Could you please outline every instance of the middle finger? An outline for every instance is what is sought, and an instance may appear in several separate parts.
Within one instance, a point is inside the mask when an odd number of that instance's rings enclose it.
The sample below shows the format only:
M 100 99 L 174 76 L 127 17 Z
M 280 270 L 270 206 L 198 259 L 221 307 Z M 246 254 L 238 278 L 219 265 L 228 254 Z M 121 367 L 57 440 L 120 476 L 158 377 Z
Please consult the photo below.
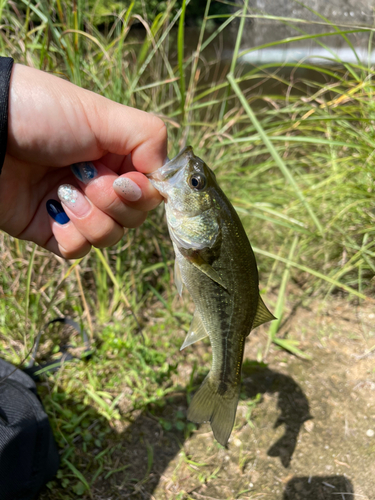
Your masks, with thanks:
M 68 184 L 64 184 L 59 187 L 57 193 L 65 211 L 76 229 L 93 245 L 98 248 L 110 246 L 115 244 L 122 238 L 124 230 L 122 226 L 117 223 L 110 217 L 99 209 L 81 192 L 75 186 Z

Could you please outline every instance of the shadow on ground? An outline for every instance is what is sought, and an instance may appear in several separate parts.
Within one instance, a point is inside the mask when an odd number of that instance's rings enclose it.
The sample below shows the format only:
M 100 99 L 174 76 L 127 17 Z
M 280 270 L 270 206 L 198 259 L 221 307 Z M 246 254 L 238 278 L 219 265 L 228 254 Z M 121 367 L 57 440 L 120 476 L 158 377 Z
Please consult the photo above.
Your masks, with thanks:
M 277 442 L 272 444 L 268 450 L 267 455 L 274 457 L 279 457 L 283 466 L 288 467 L 292 458 L 296 445 L 299 432 L 301 427 L 304 422 L 312 418 L 309 411 L 309 404 L 305 395 L 297 383 L 290 377 L 270 369 L 266 366 L 262 364 L 253 362 L 245 361 L 242 369 L 244 392 L 247 398 L 253 398 L 258 394 L 278 394 L 278 400 L 277 405 L 280 413 L 274 425 L 274 429 L 284 424 L 284 434 Z
M 354 500 L 354 491 L 351 482 L 343 476 L 314 476 L 312 477 L 295 477 L 287 483 L 283 496 L 283 500 Z

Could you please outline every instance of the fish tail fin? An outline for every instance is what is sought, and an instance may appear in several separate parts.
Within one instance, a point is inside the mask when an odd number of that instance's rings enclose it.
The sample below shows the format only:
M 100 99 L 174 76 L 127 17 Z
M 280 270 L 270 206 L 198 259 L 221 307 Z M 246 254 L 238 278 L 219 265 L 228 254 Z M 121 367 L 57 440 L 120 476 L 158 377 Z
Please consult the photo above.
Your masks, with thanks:
M 209 374 L 204 381 L 194 396 L 189 407 L 187 416 L 188 420 L 197 423 L 210 422 L 215 439 L 224 446 L 226 446 L 234 425 L 237 407 L 239 398 L 240 386 L 231 386 L 221 395 L 218 390 L 220 382 L 211 381 Z

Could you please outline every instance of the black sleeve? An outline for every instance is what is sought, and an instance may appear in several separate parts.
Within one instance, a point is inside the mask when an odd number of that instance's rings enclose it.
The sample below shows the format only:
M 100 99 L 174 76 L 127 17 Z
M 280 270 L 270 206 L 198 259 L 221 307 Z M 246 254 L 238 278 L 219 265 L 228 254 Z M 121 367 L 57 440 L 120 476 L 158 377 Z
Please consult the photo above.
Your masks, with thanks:
M 0 174 L 3 165 L 7 147 L 8 125 L 8 102 L 9 92 L 10 78 L 13 65 L 13 59 L 9 57 L 0 57 Z

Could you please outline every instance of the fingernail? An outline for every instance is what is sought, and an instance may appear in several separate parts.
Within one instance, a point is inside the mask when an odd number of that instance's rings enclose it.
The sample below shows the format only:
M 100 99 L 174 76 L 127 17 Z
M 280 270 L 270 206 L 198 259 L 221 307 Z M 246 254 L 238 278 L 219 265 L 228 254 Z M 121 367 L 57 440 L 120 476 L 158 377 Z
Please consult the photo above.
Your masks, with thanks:
M 142 192 L 139 186 L 133 181 L 129 178 L 125 177 L 119 177 L 114 181 L 113 186 L 115 191 L 123 198 L 129 201 L 136 201 L 140 199 L 142 195 Z
M 53 219 L 55 221 L 62 225 L 63 225 L 70 221 L 62 206 L 58 201 L 50 199 L 46 203 L 46 208 L 48 213 Z
M 87 184 L 98 175 L 98 174 L 97 170 L 92 162 L 82 162 L 71 165 L 71 169 L 73 173 L 79 180 L 85 184 Z
M 68 208 L 78 217 L 82 217 L 86 215 L 91 209 L 91 205 L 84 195 L 78 191 L 75 187 L 67 184 L 63 184 L 58 189 L 58 196 L 60 200 Z

